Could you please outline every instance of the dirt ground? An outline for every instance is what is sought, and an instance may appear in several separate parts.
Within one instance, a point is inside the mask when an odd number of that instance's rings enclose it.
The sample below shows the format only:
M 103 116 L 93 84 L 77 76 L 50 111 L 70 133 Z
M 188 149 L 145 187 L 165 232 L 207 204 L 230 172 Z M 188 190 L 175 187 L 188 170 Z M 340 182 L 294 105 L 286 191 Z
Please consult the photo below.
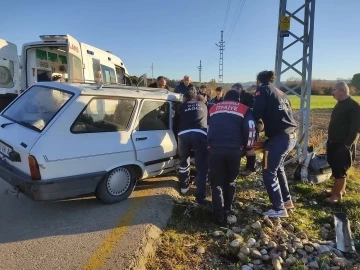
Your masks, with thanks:
M 313 145 L 315 149 L 322 141 L 326 139 L 328 126 L 332 109 L 313 109 L 311 110 L 310 119 L 310 138 L 309 145 Z M 357 168 L 360 168 L 360 143 L 357 144 L 356 153 L 356 159 L 354 162 L 353 166 Z M 325 148 L 323 148 L 322 151 L 325 151 Z

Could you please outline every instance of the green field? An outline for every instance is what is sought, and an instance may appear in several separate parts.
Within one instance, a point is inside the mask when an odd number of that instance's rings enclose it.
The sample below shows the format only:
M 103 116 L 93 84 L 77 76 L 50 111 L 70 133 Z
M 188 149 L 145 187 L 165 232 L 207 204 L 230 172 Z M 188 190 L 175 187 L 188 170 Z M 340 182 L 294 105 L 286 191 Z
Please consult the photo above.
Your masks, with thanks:
M 336 100 L 331 96 L 326 96 L 314 95 L 312 96 L 311 97 L 311 109 L 330 109 L 334 107 L 336 103 Z M 300 100 L 297 96 L 293 95 L 288 96 L 291 102 L 293 110 L 294 109 L 300 109 Z M 360 96 L 354 96 L 353 98 L 359 102 L 360 102 Z

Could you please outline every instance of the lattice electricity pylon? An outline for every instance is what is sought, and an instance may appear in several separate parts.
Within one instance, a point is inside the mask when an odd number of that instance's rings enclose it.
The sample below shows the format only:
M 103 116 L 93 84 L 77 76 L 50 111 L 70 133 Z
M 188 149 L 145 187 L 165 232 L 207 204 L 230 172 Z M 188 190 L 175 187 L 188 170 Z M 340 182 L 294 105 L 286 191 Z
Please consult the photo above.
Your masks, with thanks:
M 220 52 L 219 67 L 219 75 L 218 82 L 221 86 L 223 83 L 223 52 L 225 48 L 225 42 L 223 40 L 223 31 L 221 31 L 221 39 L 219 43 L 221 45 L 215 44 L 215 45 L 219 47 Z
M 296 148 L 297 148 L 297 155 L 285 163 L 286 164 L 299 159 L 303 159 L 307 156 L 308 152 L 310 109 L 311 83 L 312 77 L 313 45 L 314 29 L 315 7 L 315 0 L 304 0 L 305 3 L 293 12 L 287 11 L 287 0 L 280 0 L 278 33 L 277 42 L 275 71 L 276 75 L 276 81 L 275 85 L 279 88 L 282 87 L 286 89 L 286 94 L 291 93 L 300 98 L 300 110 L 295 113 L 298 117 L 299 121 L 298 140 Z M 293 63 L 291 64 L 283 58 L 283 52 L 299 42 L 302 43 L 302 57 Z M 301 83 L 291 89 L 288 86 L 281 82 L 282 75 L 290 70 L 292 70 L 301 76 Z M 290 20 L 295 20 L 303 26 L 303 33 L 301 37 L 298 36 L 290 30 Z M 294 41 L 285 46 L 284 45 L 284 38 L 290 38 L 290 36 L 295 39 Z M 303 20 L 296 16 L 302 9 L 304 14 L 304 18 Z M 301 71 L 294 66 L 300 63 L 302 64 L 302 69 Z M 301 93 L 300 95 L 295 92 L 301 86 Z M 283 64 L 285 68 L 282 68 Z

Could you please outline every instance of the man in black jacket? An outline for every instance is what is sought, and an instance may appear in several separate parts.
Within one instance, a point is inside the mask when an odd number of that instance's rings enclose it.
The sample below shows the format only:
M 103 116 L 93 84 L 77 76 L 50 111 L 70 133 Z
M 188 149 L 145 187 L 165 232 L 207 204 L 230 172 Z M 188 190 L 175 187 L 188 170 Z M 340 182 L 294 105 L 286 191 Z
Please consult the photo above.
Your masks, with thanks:
M 213 105 L 209 111 L 210 115 L 208 135 L 209 165 L 209 177 L 212 193 L 213 221 L 218 224 L 223 224 L 226 218 L 231 212 L 231 206 L 234 198 L 236 186 L 235 181 L 239 172 L 240 162 L 243 152 L 252 147 L 255 137 L 255 123 L 250 109 L 239 102 L 239 92 L 235 90 L 230 90 L 225 94 L 224 101 Z
M 195 86 L 191 83 L 191 79 L 190 76 L 186 75 L 185 75 L 183 79 L 176 87 L 174 91 L 175 93 L 184 94 L 188 91 L 193 88 L 195 89 Z
M 222 101 L 223 101 L 222 92 L 223 88 L 222 90 L 222 87 L 217 87 L 215 91 L 216 91 L 216 96 L 212 99 L 210 103 L 216 104 Z
M 169 90 L 169 87 L 167 85 L 167 81 L 165 77 L 163 76 L 159 76 L 157 79 L 157 81 L 149 85 L 148 87 L 153 88 L 160 88 Z
M 256 171 L 255 167 L 256 161 L 256 155 L 254 151 L 254 149 L 249 149 L 246 153 L 246 165 L 244 170 L 239 173 L 243 176 L 248 176 L 255 173 Z M 251 94 L 245 91 L 240 83 L 237 83 L 232 86 L 232 90 L 233 89 L 237 90 L 240 94 L 240 103 L 245 105 L 251 109 L 252 109 L 254 105 L 255 97 Z

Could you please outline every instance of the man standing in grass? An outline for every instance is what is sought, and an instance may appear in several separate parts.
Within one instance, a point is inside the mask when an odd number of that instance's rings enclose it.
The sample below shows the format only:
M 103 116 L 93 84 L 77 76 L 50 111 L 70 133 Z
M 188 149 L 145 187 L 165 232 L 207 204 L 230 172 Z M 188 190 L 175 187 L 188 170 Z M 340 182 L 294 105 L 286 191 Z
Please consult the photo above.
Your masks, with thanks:
M 347 171 L 350 168 L 355 157 L 356 145 L 360 128 L 360 108 L 359 103 L 352 98 L 349 93 L 349 86 L 344 82 L 339 82 L 334 85 L 332 91 L 333 97 L 338 101 L 333 110 L 330 121 L 328 130 L 327 153 L 328 162 L 332 170 L 332 174 L 335 179 L 332 190 L 325 191 L 325 193 L 331 196 L 325 200 L 330 203 L 337 203 L 341 201 L 342 197 L 345 193 Z

